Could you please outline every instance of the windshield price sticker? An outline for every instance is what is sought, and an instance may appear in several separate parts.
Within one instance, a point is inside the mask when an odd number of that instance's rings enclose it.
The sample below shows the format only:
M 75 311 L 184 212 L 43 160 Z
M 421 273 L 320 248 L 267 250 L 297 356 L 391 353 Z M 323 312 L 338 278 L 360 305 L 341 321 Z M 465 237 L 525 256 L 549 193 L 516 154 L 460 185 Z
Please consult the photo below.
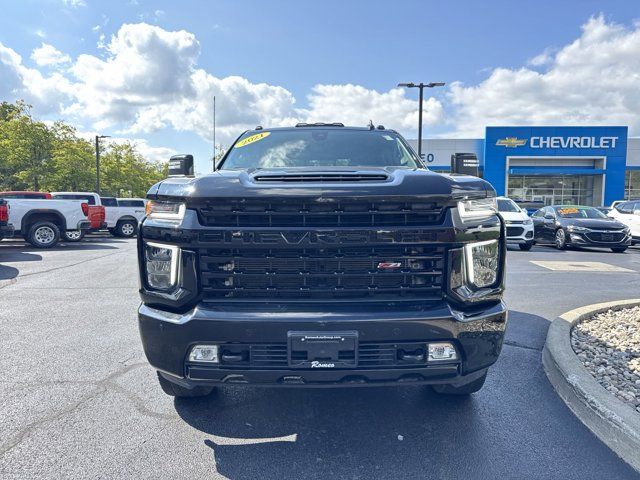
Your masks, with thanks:
M 576 214 L 580 211 L 576 208 L 567 208 L 565 209 L 560 209 L 558 212 L 562 215 Z
M 252 144 L 270 135 L 270 132 L 263 132 L 258 134 L 252 135 L 243 139 L 239 141 L 235 144 L 234 148 L 239 148 L 248 145 Z

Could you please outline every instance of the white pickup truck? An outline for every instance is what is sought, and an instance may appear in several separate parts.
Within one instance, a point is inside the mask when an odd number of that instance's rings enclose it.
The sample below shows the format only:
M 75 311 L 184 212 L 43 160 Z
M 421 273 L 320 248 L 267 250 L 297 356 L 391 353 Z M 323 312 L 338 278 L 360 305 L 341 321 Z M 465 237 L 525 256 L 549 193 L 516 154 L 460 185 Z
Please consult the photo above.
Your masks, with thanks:
M 10 207 L 11 222 L 15 229 L 15 236 L 21 236 L 36 248 L 50 248 L 56 245 L 61 237 L 65 238 L 68 232 L 79 232 L 83 235 L 86 230 L 91 226 L 87 217 L 88 211 L 87 203 L 75 200 L 33 199 L 5 199 Z
M 102 204 L 105 208 L 105 218 L 108 230 L 112 235 L 122 237 L 132 237 L 136 235 L 139 224 L 145 216 L 146 200 L 139 198 L 125 198 L 101 197 Z

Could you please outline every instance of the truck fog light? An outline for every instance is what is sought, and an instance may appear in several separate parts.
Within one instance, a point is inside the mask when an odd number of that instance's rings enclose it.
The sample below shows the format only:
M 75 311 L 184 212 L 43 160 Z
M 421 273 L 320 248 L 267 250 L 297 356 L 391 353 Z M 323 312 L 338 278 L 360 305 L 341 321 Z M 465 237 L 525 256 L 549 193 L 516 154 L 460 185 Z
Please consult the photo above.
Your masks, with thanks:
M 194 362 L 219 363 L 218 350 L 218 345 L 195 345 L 191 350 L 189 357 L 189 361 Z
M 470 284 L 476 287 L 481 288 L 490 286 L 496 282 L 498 273 L 499 253 L 498 240 L 489 240 L 491 241 L 478 242 L 469 244 L 464 247 L 465 251 L 467 278 Z
M 149 242 L 145 242 L 145 264 L 147 280 L 149 287 L 160 290 L 166 290 L 174 286 L 177 280 L 178 268 L 179 247 L 170 245 Z
M 457 360 L 458 358 L 456 350 L 453 344 L 446 342 L 440 342 L 436 343 L 431 343 L 427 344 L 428 352 L 428 361 L 430 362 L 434 361 Z

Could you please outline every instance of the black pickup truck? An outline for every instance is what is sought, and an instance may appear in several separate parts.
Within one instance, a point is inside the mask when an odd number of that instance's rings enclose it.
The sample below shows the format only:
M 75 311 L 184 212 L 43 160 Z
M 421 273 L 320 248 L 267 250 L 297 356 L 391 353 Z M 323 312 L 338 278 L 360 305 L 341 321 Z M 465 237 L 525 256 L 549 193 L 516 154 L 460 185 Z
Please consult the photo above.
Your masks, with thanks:
M 138 239 L 142 305 L 139 309 L 139 328 L 146 356 L 157 372 L 161 387 L 169 396 L 206 396 L 216 385 L 335 386 L 429 384 L 440 394 L 468 394 L 478 391 L 501 350 L 508 315 L 503 300 L 505 255 L 505 229 L 495 211 L 495 191 L 488 182 L 469 176 L 443 175 L 430 172 L 398 132 L 382 128 L 356 128 L 333 124 L 300 124 L 294 128 L 253 129 L 242 134 L 219 162 L 215 172 L 198 178 L 173 176 L 151 187 L 147 212 Z

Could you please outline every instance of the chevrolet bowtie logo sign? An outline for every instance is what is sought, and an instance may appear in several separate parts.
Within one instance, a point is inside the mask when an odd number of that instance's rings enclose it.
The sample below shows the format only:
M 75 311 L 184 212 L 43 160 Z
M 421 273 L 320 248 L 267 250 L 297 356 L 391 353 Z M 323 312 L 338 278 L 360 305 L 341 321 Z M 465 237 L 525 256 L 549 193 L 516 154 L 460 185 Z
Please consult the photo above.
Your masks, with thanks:
M 513 148 L 526 145 L 527 141 L 526 139 L 519 139 L 515 137 L 508 137 L 506 138 L 497 140 L 496 145 L 498 146 L 502 146 L 506 147 Z

